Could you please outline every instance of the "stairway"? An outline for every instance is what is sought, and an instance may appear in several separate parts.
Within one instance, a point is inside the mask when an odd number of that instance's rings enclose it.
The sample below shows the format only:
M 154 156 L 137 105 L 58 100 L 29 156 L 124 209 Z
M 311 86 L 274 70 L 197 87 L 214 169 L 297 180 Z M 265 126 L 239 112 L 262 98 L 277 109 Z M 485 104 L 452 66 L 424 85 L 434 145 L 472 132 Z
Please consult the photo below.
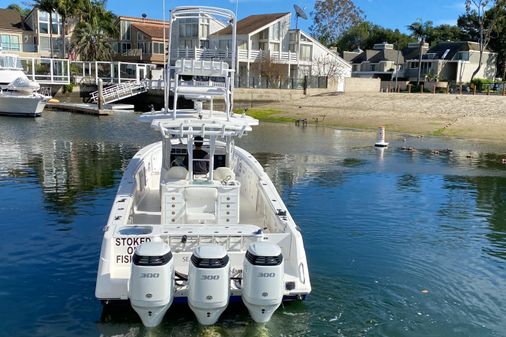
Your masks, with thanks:
M 124 83 L 115 84 L 105 87 L 103 90 L 103 94 L 104 104 L 115 102 L 123 99 L 137 95 L 142 93 L 147 92 L 147 88 L 144 82 L 126 82 Z M 91 98 L 90 101 L 97 104 L 99 98 L 98 91 L 90 93 Z

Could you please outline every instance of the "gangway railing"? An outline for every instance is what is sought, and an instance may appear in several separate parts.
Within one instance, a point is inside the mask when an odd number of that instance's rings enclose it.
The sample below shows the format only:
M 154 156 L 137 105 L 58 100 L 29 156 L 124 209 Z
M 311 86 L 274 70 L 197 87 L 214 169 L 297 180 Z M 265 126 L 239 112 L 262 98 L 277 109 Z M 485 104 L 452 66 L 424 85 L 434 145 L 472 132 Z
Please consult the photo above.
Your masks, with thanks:
M 139 82 L 130 82 L 111 85 L 103 89 L 102 94 L 103 99 L 105 104 L 114 102 L 130 97 L 143 93 L 147 91 L 147 87 L 143 81 Z M 90 102 L 97 103 L 99 99 L 99 91 L 95 91 L 90 94 L 91 97 Z

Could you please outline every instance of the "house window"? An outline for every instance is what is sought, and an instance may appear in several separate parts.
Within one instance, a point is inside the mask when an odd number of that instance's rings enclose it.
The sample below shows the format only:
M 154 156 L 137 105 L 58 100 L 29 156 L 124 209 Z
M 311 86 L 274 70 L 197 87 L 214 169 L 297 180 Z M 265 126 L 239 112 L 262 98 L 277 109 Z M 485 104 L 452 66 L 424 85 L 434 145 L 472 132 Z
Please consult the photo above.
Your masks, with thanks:
M 301 45 L 300 48 L 300 59 L 303 60 L 307 61 L 311 59 L 311 45 Z
M 200 40 L 200 48 L 205 48 L 205 49 L 209 48 L 209 41 L 207 40 Z
M 181 19 L 181 21 L 179 27 L 179 36 L 182 37 L 197 37 L 198 35 L 198 24 L 196 20 L 194 19 Z
M 194 41 L 191 39 L 181 39 L 179 45 L 180 48 L 193 48 L 194 46 Z
M 131 36 L 131 23 L 127 21 L 122 21 L 120 25 L 120 34 L 121 40 L 130 40 Z
M 267 40 L 269 36 L 269 29 L 266 29 L 262 31 L 259 34 L 259 39 L 262 40 Z
M 131 44 L 128 42 L 122 42 L 120 45 L 120 53 L 125 53 L 129 50 L 131 49 Z
M 259 45 L 259 50 L 263 50 L 264 51 L 268 49 L 268 47 L 266 46 L 268 46 L 267 42 L 260 42 Z
M 280 32 L 281 24 L 282 23 L 278 22 L 276 23 L 270 27 L 270 39 L 272 40 L 279 41 L 280 39 Z
M 49 37 L 40 36 L 40 50 L 48 51 L 50 50 L 49 41 Z
M 232 42 L 229 40 L 220 40 L 219 43 L 219 49 L 225 50 L 226 49 L 231 49 L 230 43 Z
M 52 33 L 55 34 L 60 34 L 61 18 L 57 13 L 53 13 L 52 16 Z
M 1 42 L 1 46 L 3 50 L 20 51 L 21 49 L 21 45 L 19 41 L 19 36 L 17 35 L 6 35 L 2 34 L 0 42 Z
M 243 40 L 239 40 L 238 43 L 238 48 L 241 50 L 246 50 L 247 48 L 247 41 Z
M 209 35 L 209 19 L 201 19 L 200 26 L 200 38 L 203 39 L 207 39 Z
M 278 52 L 280 51 L 280 44 L 278 43 L 272 43 L 270 44 L 271 48 L 269 48 L 273 51 Z
M 147 40 L 146 37 L 143 33 L 139 32 L 137 32 L 137 40 L 139 41 L 143 41 Z
M 467 51 L 460 51 L 462 52 L 458 52 L 457 56 L 457 60 L 469 61 L 469 52 Z
M 143 54 L 150 54 L 151 52 L 151 44 L 148 42 L 138 42 L 137 45 L 137 49 L 139 49 L 141 50 Z
M 153 42 L 153 54 L 163 54 L 164 50 L 164 46 L 163 43 L 155 42 Z

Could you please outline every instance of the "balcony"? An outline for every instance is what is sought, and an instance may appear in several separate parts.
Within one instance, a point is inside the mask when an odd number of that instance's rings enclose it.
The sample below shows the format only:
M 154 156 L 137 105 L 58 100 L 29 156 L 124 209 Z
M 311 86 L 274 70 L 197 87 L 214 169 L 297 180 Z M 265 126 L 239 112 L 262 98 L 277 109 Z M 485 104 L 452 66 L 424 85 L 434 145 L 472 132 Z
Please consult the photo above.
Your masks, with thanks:
M 291 64 L 304 63 L 310 63 L 310 60 L 303 60 L 298 58 L 296 53 L 292 52 L 288 52 L 253 50 L 248 50 L 238 49 L 238 60 L 244 62 L 258 62 L 266 58 L 275 63 Z M 173 53 L 171 56 L 176 58 L 199 59 L 208 59 L 223 60 L 227 61 L 231 60 L 232 52 L 227 49 L 213 49 L 191 48 L 180 48 L 175 51 L 175 56 Z

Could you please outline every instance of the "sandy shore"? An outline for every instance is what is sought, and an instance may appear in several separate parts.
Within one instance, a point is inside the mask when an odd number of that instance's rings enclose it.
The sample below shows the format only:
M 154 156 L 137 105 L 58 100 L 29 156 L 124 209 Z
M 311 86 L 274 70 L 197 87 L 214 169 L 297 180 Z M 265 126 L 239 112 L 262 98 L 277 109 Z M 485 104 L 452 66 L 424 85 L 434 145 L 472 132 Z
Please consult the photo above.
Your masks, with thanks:
M 307 118 L 309 123 L 314 123 L 318 119 L 321 124 L 338 127 L 368 129 L 375 129 L 379 126 L 384 125 L 388 131 L 402 132 L 414 135 L 429 135 L 465 138 L 506 144 L 506 96 L 427 94 L 365 93 L 363 94 L 342 94 L 313 96 L 289 102 L 271 103 L 262 106 L 262 108 L 270 108 L 283 111 L 283 116 L 295 118 Z

